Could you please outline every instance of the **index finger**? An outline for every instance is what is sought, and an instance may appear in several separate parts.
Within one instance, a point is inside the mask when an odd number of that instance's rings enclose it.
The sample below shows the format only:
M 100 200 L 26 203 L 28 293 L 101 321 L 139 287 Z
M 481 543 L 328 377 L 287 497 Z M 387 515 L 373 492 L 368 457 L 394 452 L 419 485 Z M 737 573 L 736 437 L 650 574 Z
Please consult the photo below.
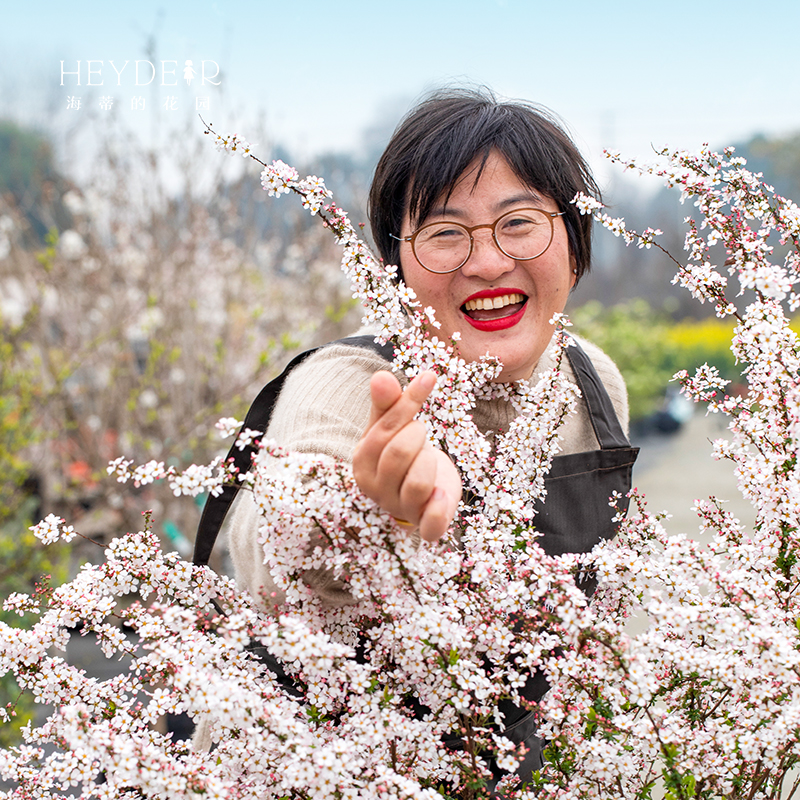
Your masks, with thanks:
M 411 421 L 420 410 L 423 404 L 436 384 L 436 376 L 432 371 L 426 370 L 415 377 L 402 393 L 398 396 L 396 391 L 389 390 L 389 385 L 383 377 L 383 373 L 376 373 L 371 380 L 370 389 L 372 403 L 369 422 L 365 433 L 379 422 L 386 431 L 392 433 L 402 428 Z

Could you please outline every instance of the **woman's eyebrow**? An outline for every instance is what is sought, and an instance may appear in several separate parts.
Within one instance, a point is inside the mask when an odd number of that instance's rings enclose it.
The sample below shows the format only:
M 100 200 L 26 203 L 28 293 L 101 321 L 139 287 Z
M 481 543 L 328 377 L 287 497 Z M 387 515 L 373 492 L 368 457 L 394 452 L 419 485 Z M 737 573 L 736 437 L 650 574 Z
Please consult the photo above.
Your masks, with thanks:
M 465 217 L 466 213 L 464 210 L 443 205 L 439 205 L 431 209 L 431 210 L 427 216 L 427 220 L 433 217 Z
M 532 190 L 512 196 L 496 203 L 494 207 L 496 211 L 501 211 L 514 205 L 525 202 L 542 203 L 542 196 Z
M 498 212 L 501 212 L 508 208 L 521 203 L 542 203 L 542 196 L 531 190 L 527 192 L 517 194 L 499 201 L 493 205 L 493 209 Z M 427 218 L 446 217 L 464 218 L 467 214 L 465 210 L 457 207 L 452 207 L 445 205 L 436 205 L 430 212 Z

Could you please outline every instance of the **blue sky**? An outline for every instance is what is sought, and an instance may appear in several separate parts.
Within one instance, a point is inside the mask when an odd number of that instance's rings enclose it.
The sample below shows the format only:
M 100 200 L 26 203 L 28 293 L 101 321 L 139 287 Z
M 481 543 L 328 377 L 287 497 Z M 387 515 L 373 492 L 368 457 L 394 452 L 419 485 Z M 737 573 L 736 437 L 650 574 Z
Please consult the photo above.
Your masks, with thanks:
M 286 2 L 245 0 L 234 4 L 213 0 L 149 0 L 113 4 L 106 2 L 4 2 L 0 35 L 0 112 L 49 124 L 57 136 L 70 136 L 80 116 L 99 133 L 107 121 L 97 106 L 103 96 L 111 97 L 122 117 L 152 131 L 193 111 L 199 97 L 208 97 L 208 114 L 221 131 L 265 129 L 271 140 L 284 142 L 300 156 L 328 149 L 359 148 L 365 127 L 393 125 L 404 108 L 427 89 L 448 82 L 470 81 L 489 85 L 502 95 L 536 100 L 558 112 L 592 161 L 598 164 L 603 146 L 645 156 L 655 144 L 696 148 L 705 141 L 720 147 L 757 133 L 780 134 L 800 129 L 800 57 L 795 38 L 800 20 L 800 4 L 795 0 L 764 2 L 681 0 L 669 3 L 514 0 L 406 0 L 402 3 L 357 0 Z M 155 60 L 177 61 L 176 88 L 133 85 L 134 60 L 148 60 L 147 39 L 155 41 Z M 200 88 L 182 83 L 184 60 L 220 64 L 221 86 Z M 60 60 L 70 72 L 81 60 L 82 86 L 60 84 Z M 88 90 L 86 68 L 90 58 L 94 63 L 104 87 Z M 129 60 L 118 87 L 109 62 L 119 66 Z M 134 96 L 147 98 L 138 118 L 130 106 Z M 65 109 L 70 96 L 82 97 L 82 109 Z M 175 110 L 163 105 L 173 95 Z

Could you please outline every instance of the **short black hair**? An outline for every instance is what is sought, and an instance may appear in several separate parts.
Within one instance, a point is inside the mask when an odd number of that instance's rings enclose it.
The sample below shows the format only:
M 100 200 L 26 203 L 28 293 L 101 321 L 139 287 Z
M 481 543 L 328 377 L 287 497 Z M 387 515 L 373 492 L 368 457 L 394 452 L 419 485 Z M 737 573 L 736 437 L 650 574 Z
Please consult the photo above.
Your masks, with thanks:
M 577 281 L 590 269 L 591 260 L 592 218 L 581 214 L 571 202 L 578 191 L 600 199 L 600 193 L 588 165 L 567 133 L 551 112 L 544 108 L 524 101 L 501 101 L 487 88 L 447 88 L 434 92 L 413 108 L 398 125 L 375 170 L 368 201 L 368 213 L 374 241 L 384 262 L 399 265 L 399 234 L 406 209 L 414 225 L 422 224 L 440 199 L 449 197 L 462 175 L 477 159 L 481 161 L 480 171 L 493 150 L 499 151 L 522 182 L 553 200 L 564 215 L 570 251 L 574 260 Z

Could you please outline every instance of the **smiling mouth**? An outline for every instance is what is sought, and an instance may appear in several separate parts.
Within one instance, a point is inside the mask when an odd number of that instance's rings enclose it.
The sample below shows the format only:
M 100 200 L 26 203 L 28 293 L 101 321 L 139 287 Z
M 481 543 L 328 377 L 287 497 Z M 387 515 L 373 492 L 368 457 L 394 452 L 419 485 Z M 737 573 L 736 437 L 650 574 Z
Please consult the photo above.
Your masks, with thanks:
M 468 300 L 461 308 L 462 312 L 470 319 L 478 321 L 488 321 L 506 318 L 514 315 L 522 309 L 527 301 L 528 297 L 520 293 L 511 293 L 493 297 L 481 297 Z

